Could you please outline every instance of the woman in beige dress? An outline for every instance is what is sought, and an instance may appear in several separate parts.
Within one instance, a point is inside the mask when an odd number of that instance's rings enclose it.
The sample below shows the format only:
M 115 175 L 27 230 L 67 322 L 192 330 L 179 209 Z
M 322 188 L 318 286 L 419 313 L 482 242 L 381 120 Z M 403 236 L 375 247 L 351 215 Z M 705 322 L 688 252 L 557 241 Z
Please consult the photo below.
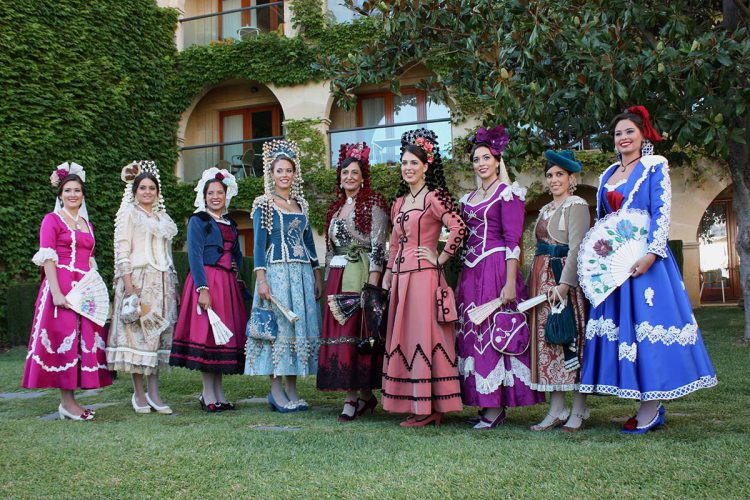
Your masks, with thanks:
M 172 241 L 177 232 L 177 226 L 165 211 L 157 166 L 151 161 L 133 162 L 122 170 L 122 178 L 126 183 L 123 200 L 115 221 L 115 292 L 113 316 L 107 346 L 107 359 L 110 370 L 132 374 L 134 389 L 131 403 L 136 413 L 148 413 L 152 410 L 169 415 L 173 411 L 159 398 L 158 373 L 159 367 L 168 365 L 174 326 L 177 319 L 177 277 L 172 257 Z M 143 386 L 144 375 L 147 379 L 147 391 Z
M 541 422 L 530 427 L 535 431 L 549 430 L 564 424 L 562 431 L 578 431 L 589 413 L 585 405 L 585 396 L 578 393 L 585 334 L 587 304 L 582 290 L 578 287 L 577 268 L 577 259 L 580 243 L 590 226 L 590 217 L 587 202 L 574 194 L 576 183 L 576 176 L 581 170 L 581 164 L 576 161 L 572 151 L 546 151 L 544 157 L 548 160 L 545 166 L 545 182 L 554 199 L 542 208 L 534 229 L 537 247 L 529 280 L 530 297 L 545 294 L 554 301 L 559 296 L 567 300 L 575 321 L 575 334 L 572 342 L 564 345 L 548 343 L 545 338 L 545 329 L 551 310 L 549 302 L 532 309 L 529 323 L 531 328 L 531 387 L 536 390 L 550 393 L 550 406 L 547 414 Z M 565 409 L 565 392 L 574 392 L 572 411 Z

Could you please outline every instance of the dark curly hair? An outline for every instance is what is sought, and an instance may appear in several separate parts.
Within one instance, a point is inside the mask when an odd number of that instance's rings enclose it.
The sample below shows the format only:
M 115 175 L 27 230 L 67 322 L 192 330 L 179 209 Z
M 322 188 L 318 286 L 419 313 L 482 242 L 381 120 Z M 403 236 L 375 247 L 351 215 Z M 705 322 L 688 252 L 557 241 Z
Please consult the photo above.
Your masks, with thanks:
M 337 198 L 329 207 L 326 217 L 326 241 L 328 245 L 328 228 L 333 217 L 344 204 L 347 198 L 345 191 L 341 186 L 341 173 L 343 169 L 356 162 L 359 166 L 362 174 L 363 182 L 363 186 L 355 197 L 356 203 L 354 211 L 354 223 L 357 230 L 364 234 L 369 234 L 372 227 L 372 210 L 375 206 L 380 207 L 386 214 L 390 213 L 384 197 L 379 193 L 372 191 L 370 174 L 369 163 L 353 157 L 347 157 L 341 164 L 337 170 L 336 179 L 336 190 Z

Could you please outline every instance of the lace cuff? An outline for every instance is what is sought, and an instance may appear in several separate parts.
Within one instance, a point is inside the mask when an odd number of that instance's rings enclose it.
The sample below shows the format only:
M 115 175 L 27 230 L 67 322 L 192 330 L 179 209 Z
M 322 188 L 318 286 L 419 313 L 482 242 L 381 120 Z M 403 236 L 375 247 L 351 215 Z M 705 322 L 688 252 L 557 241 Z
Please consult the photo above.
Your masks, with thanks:
M 209 290 L 209 287 L 207 286 L 201 286 L 196 288 L 196 292 L 199 293 L 203 290 Z
M 506 260 L 514 259 L 519 260 L 520 256 L 521 250 L 519 246 L 516 246 L 514 249 L 506 248 L 505 252 Z
M 32 261 L 35 265 L 39 266 L 43 266 L 44 262 L 48 260 L 53 260 L 56 264 L 58 261 L 58 256 L 55 250 L 51 248 L 40 248 L 36 254 L 32 257 Z
M 132 267 L 131 263 L 129 259 L 122 259 L 116 263 L 116 270 L 117 276 L 121 276 L 133 273 L 132 272 Z

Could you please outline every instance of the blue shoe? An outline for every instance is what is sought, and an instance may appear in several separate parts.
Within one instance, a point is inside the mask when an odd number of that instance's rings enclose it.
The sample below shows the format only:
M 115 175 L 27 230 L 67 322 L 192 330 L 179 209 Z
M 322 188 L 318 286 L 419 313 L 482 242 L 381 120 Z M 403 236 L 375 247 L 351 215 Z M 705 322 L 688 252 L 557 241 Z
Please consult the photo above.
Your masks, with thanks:
M 661 404 L 658 409 L 657 413 L 652 421 L 644 426 L 641 427 L 637 426 L 637 420 L 635 416 L 629 419 L 620 431 L 623 434 L 644 434 L 656 429 L 665 423 L 666 408 Z
M 272 411 L 277 411 L 281 413 L 287 413 L 292 412 L 297 410 L 289 407 L 289 402 L 286 406 L 282 406 L 276 403 L 271 393 L 269 393 L 267 398 L 269 403 L 269 405 Z

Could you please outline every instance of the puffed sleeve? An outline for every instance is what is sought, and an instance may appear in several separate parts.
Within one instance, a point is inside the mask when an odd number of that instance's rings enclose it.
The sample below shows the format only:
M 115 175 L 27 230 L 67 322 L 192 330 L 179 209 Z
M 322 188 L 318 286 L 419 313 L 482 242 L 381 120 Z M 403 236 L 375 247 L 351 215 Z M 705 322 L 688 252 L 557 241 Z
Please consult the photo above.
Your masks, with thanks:
M 133 232 L 133 213 L 131 209 L 120 215 L 120 219 L 115 236 L 115 270 L 118 277 L 132 273 L 131 255 Z
M 651 253 L 663 258 L 667 257 L 667 243 L 669 232 L 671 217 L 671 181 L 669 175 L 669 168 L 666 158 L 663 163 L 653 166 L 650 176 L 649 185 L 650 190 L 649 194 L 650 198 L 649 208 L 651 220 L 647 242 L 648 243 L 647 252 Z
M 56 250 L 58 234 L 58 226 L 55 220 L 58 216 L 53 213 L 49 213 L 44 218 L 41 224 L 40 231 L 40 240 L 39 249 L 32 258 L 32 262 L 39 266 L 43 266 L 45 261 L 50 260 L 58 263 L 58 256 Z
M 567 208 L 567 221 L 568 244 L 569 248 L 568 253 L 562 272 L 560 282 L 568 285 L 574 288 L 578 286 L 577 265 L 577 260 L 581 241 L 587 232 L 590 226 L 590 217 L 587 205 L 579 204 L 574 204 Z
M 308 217 L 306 217 L 305 228 L 303 234 L 303 240 L 310 258 L 310 263 L 313 269 L 320 267 L 314 242 L 313 234 L 313 230 Z
M 389 251 L 390 254 L 386 266 L 387 269 L 391 270 L 394 264 L 395 258 L 397 253 L 398 245 L 398 238 L 397 234 L 396 229 L 397 228 L 393 227 L 390 234 Z M 391 209 L 390 221 L 395 224 L 396 215 L 400 209 L 401 203 L 402 205 L 403 198 L 399 198 L 395 200 Z
M 451 210 L 446 201 L 441 200 L 439 196 L 436 192 L 431 192 L 428 196 L 431 198 L 429 202 L 431 214 L 440 221 L 448 229 L 449 233 L 448 238 L 444 247 L 443 251 L 452 256 L 456 254 L 462 246 L 466 230 L 465 224 L 456 210 Z
M 388 216 L 380 206 L 373 204 L 371 210 L 371 227 L 370 236 L 371 250 L 369 253 L 369 272 L 382 272 L 385 261 L 385 246 L 388 239 Z
M 188 225 L 187 244 L 189 266 L 197 292 L 202 288 L 207 288 L 207 280 L 204 268 L 203 256 L 206 240 L 205 224 L 196 216 L 192 216 L 189 221 Z
M 254 253 L 253 257 L 255 270 L 266 270 L 267 263 L 266 260 L 266 256 L 267 242 L 269 238 L 268 232 L 261 224 L 263 210 L 261 205 L 258 205 L 253 213 L 254 245 Z
M 514 259 L 519 260 L 521 251 L 520 244 L 522 238 L 523 230 L 525 206 L 525 189 L 521 188 L 515 181 L 512 186 L 507 186 L 501 194 L 501 233 L 500 238 L 506 249 L 505 254 L 506 260 Z

